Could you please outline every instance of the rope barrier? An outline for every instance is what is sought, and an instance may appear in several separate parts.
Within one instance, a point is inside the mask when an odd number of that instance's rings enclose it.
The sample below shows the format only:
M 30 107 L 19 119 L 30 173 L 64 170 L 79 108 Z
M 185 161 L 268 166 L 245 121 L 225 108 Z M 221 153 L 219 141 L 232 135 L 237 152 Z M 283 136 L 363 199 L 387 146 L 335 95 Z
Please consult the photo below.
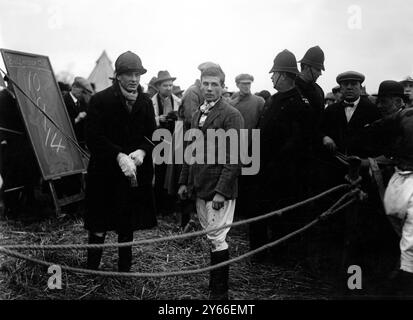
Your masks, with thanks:
M 38 250 L 71 249 L 81 249 L 125 247 L 136 245 L 149 244 L 160 242 L 178 240 L 190 238 L 203 235 L 223 229 L 244 225 L 270 218 L 276 215 L 280 216 L 284 213 L 292 210 L 317 200 L 325 196 L 340 190 L 350 188 L 350 184 L 342 184 L 326 191 L 320 194 L 295 204 L 286 207 L 257 217 L 251 218 L 212 229 L 190 233 L 159 238 L 154 238 L 128 242 L 118 243 L 96 244 L 78 244 L 56 245 L 1 245 L 2 248 L 9 249 Z M 360 192 L 360 189 L 354 189 L 348 193 L 355 193 Z
M 141 273 L 137 272 L 132 273 L 130 272 L 112 272 L 86 269 L 60 265 L 53 263 L 36 259 L 2 247 L 0 247 L 0 251 L 8 255 L 45 266 L 58 265 L 64 270 L 80 273 L 103 276 L 142 277 L 151 277 L 153 278 L 160 277 L 181 276 L 195 274 L 210 271 L 242 260 L 257 253 L 277 245 L 309 229 L 319 222 L 326 219 L 335 213 L 343 209 L 357 201 L 355 198 L 350 200 L 338 207 L 337 206 L 342 200 L 343 196 L 329 209 L 327 210 L 318 217 L 303 227 L 279 239 L 244 254 L 237 257 L 218 264 L 203 268 L 170 272 Z M 335 206 L 336 209 L 332 210 Z

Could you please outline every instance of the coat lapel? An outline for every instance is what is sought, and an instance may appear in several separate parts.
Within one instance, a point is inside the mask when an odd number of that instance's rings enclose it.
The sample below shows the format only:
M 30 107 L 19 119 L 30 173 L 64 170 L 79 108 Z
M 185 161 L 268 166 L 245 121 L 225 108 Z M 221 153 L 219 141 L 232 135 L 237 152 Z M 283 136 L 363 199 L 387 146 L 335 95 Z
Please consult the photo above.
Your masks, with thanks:
M 195 113 L 192 120 L 192 128 L 198 128 L 199 121 L 200 119 L 201 113 L 198 108 L 198 110 Z
M 363 118 L 364 111 L 362 99 L 361 99 L 349 122 L 349 126 L 352 125 L 356 124 L 360 121 L 359 120 Z

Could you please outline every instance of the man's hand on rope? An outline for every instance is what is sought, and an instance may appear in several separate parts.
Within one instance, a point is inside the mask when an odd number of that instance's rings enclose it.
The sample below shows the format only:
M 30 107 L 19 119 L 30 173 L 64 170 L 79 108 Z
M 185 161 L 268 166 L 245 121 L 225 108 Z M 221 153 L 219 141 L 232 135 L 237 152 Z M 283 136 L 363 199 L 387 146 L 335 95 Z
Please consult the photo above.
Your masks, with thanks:
M 224 207 L 225 197 L 218 193 L 216 193 L 213 199 L 212 208 L 215 210 L 219 210 Z
M 335 143 L 334 140 L 327 136 L 326 135 L 323 139 L 323 143 L 324 147 L 326 147 L 330 152 L 334 152 L 337 148 Z

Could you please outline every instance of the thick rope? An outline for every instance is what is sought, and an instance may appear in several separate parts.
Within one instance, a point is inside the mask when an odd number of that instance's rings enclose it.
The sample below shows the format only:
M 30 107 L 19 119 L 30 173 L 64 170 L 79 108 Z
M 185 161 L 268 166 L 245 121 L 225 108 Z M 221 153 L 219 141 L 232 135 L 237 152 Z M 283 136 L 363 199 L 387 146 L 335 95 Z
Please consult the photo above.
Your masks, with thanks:
M 125 247 L 136 245 L 151 244 L 159 242 L 179 240 L 205 235 L 211 232 L 214 232 L 219 230 L 248 224 L 269 218 L 277 215 L 281 216 L 284 212 L 290 211 L 299 207 L 317 200 L 325 196 L 342 189 L 347 189 L 351 186 L 348 184 L 344 184 L 335 187 L 315 196 L 298 203 L 286 207 L 260 216 L 240 221 L 215 228 L 191 233 L 159 238 L 146 239 L 135 241 L 119 243 L 95 244 L 77 244 L 55 245 L 2 245 L 0 246 L 6 249 L 41 250 L 68 249 L 83 249 L 102 248 Z M 360 192 L 356 189 L 350 192 Z
M 303 232 L 317 224 L 320 221 L 324 220 L 339 211 L 357 201 L 357 199 L 353 198 L 334 210 L 330 210 L 334 207 L 336 207 L 340 200 L 336 202 L 333 206 L 318 217 L 303 227 L 277 240 L 237 257 L 215 265 L 198 269 L 177 271 L 173 272 L 166 272 L 144 273 L 136 272 L 132 273 L 128 272 L 116 272 L 92 270 L 61 265 L 32 258 L 14 251 L 9 250 L 3 247 L 0 247 L 0 251 L 8 255 L 28 261 L 49 267 L 50 266 L 55 265 L 60 266 L 63 270 L 87 274 L 102 276 L 131 277 L 153 277 L 151 278 L 178 276 L 190 275 L 209 271 L 237 262 L 262 251 L 275 246 Z

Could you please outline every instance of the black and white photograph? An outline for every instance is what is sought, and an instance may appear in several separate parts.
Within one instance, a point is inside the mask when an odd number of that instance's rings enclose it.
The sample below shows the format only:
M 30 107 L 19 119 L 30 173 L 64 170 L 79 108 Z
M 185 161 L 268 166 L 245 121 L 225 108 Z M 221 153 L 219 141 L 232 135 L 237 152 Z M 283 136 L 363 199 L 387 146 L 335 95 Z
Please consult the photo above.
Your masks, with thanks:
M 289 0 L 117 0 L 0 0 L 0 301 L 130 301 L 150 304 L 150 319 L 204 317 L 251 319 L 281 301 L 412 300 L 413 290 L 413 5 L 407 0 Z

